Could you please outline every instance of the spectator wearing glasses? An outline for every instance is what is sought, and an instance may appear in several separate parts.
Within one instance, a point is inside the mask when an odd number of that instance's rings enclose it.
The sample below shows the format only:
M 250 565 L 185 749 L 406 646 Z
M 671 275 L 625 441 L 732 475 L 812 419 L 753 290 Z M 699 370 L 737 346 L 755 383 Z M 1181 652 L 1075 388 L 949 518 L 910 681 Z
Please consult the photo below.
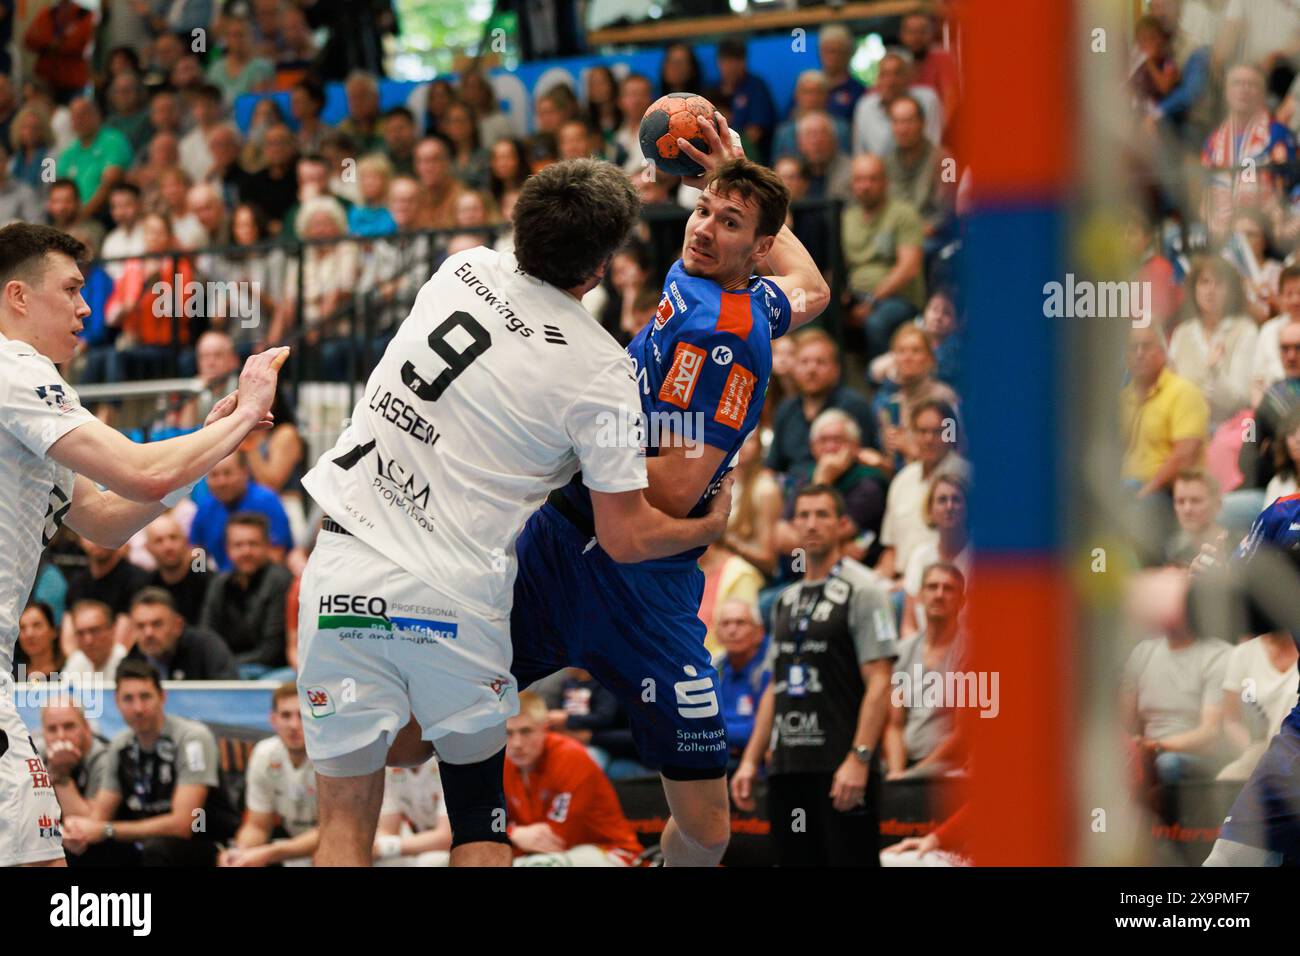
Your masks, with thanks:
M 99 600 L 83 599 L 72 604 L 65 617 L 67 630 L 72 634 L 75 649 L 67 658 L 62 672 L 73 678 L 87 683 L 97 679 L 106 682 L 113 681 L 118 666 L 128 653 L 127 646 L 114 640 L 113 614 L 108 605 Z

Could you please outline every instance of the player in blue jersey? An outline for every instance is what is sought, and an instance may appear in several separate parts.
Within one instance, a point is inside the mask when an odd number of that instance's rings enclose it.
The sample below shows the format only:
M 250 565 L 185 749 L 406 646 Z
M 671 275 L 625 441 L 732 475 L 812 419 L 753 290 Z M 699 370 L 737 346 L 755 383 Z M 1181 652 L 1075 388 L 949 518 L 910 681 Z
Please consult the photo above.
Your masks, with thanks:
M 1300 704 L 1287 716 L 1232 805 L 1205 866 L 1300 865 Z M 1245 630 L 1252 634 L 1285 629 L 1300 643 L 1300 494 L 1280 498 L 1262 512 L 1233 556 L 1230 570 L 1237 572 L 1225 590 L 1249 617 Z
M 565 666 L 581 666 L 618 697 L 627 712 L 642 762 L 661 772 L 671 816 L 660 839 L 666 865 L 716 865 L 728 844 L 730 825 L 725 775 L 727 747 L 715 673 L 704 647 L 705 626 L 697 617 L 705 579 L 696 562 L 702 548 L 661 560 L 626 565 L 599 544 L 604 540 L 580 474 L 531 518 L 517 542 L 519 565 L 511 624 L 515 675 L 522 687 Z M 748 161 L 719 113 L 716 128 L 707 126 L 708 155 L 678 142 L 706 171 L 697 182 L 703 190 L 685 229 L 682 258 L 669 269 L 656 317 L 630 344 L 641 400 L 646 445 L 650 504 L 678 518 L 702 514 L 731 467 L 747 435 L 756 427 L 772 369 L 771 341 L 820 314 L 830 295 L 816 263 L 785 225 L 790 193 L 772 170 Z

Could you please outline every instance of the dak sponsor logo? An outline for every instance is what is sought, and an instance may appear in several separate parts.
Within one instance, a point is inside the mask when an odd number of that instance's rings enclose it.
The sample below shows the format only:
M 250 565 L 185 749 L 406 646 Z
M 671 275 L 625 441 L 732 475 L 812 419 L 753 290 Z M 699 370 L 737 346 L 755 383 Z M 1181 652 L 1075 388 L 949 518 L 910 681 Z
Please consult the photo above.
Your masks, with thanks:
M 313 718 L 321 718 L 329 716 L 335 713 L 334 704 L 328 691 L 322 686 L 316 685 L 306 689 L 305 693 Z
M 718 714 L 719 708 L 711 677 L 697 677 L 696 667 L 687 664 L 683 669 L 687 676 L 695 679 L 676 682 L 674 688 L 679 713 L 683 718 L 694 719 L 709 718 Z
M 714 419 L 718 422 L 739 430 L 745 419 L 757 380 L 755 375 L 739 364 L 734 364 L 725 382 Z
M 683 342 L 678 344 L 674 356 L 674 360 L 664 380 L 659 393 L 660 400 L 665 401 L 684 409 L 689 407 L 706 355 L 704 350 Z
M 41 838 L 56 838 L 61 837 L 61 829 L 59 823 L 48 815 L 44 814 L 38 817 L 37 823 L 38 835 Z
M 52 409 L 57 413 L 61 415 L 71 411 L 76 407 L 76 403 L 67 395 L 62 384 L 53 384 L 55 385 L 39 386 L 35 387 L 35 393 L 41 399 Z

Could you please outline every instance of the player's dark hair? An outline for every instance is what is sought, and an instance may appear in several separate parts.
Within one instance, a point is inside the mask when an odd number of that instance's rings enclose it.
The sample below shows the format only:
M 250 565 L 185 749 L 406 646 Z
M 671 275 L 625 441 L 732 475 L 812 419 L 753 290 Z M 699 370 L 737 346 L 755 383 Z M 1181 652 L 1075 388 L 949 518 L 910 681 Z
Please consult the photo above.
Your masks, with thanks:
M 123 659 L 116 668 L 115 675 L 115 682 L 119 691 L 122 681 L 131 679 L 144 680 L 150 682 L 161 694 L 162 690 L 161 680 L 158 670 L 146 660 L 127 657 Z
M 20 222 L 16 222 L 0 228 L 0 288 L 15 278 L 34 284 L 44 273 L 47 253 L 64 254 L 78 262 L 84 262 L 88 257 L 88 250 L 83 243 L 64 232 L 49 226 Z
M 259 529 L 264 539 L 269 541 L 270 537 L 269 528 L 269 522 L 266 516 L 257 512 L 242 511 L 232 515 L 227 522 L 227 533 L 231 527 L 238 526 L 254 527 Z
M 803 485 L 795 494 L 796 508 L 799 498 L 827 495 L 833 500 L 836 516 L 841 518 L 846 512 L 846 504 L 842 494 L 830 485 L 817 483 Z
M 523 271 L 561 289 L 571 289 L 589 280 L 626 240 L 640 213 L 640 200 L 627 175 L 610 163 L 585 158 L 553 163 L 525 180 L 513 213 L 516 257 Z
M 176 604 L 174 598 L 170 592 L 163 588 L 155 586 L 150 586 L 142 589 L 133 596 L 130 605 L 130 610 L 134 611 L 136 607 L 143 605 L 163 606 L 174 612 L 176 611 Z
M 736 195 L 745 203 L 754 202 L 760 211 L 756 233 L 756 237 L 775 236 L 784 225 L 790 201 L 790 192 L 784 182 L 772 169 L 743 158 L 736 158 L 720 165 L 706 178 L 704 189 L 712 186 L 720 196 Z

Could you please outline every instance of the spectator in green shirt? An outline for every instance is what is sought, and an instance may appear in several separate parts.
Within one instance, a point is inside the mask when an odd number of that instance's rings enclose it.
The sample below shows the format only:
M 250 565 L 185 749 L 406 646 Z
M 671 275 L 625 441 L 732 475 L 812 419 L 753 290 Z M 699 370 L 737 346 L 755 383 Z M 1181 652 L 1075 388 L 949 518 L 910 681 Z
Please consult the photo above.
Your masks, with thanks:
M 853 158 L 851 186 L 854 201 L 846 207 L 842 221 L 842 248 L 848 272 L 849 325 L 864 332 L 869 360 L 887 351 L 894 329 L 917 314 L 924 305 L 925 290 L 923 275 L 923 226 L 917 210 L 906 202 L 889 198 L 888 177 L 882 159 L 865 153 Z
M 81 197 L 88 197 L 83 206 L 83 214 L 88 217 L 100 217 L 105 209 L 111 188 L 123 178 L 132 161 L 133 155 L 129 142 L 119 131 L 104 126 L 99 108 L 90 97 L 78 97 L 70 104 L 70 120 L 76 139 L 59 154 L 57 165 L 59 176 L 74 179 Z

